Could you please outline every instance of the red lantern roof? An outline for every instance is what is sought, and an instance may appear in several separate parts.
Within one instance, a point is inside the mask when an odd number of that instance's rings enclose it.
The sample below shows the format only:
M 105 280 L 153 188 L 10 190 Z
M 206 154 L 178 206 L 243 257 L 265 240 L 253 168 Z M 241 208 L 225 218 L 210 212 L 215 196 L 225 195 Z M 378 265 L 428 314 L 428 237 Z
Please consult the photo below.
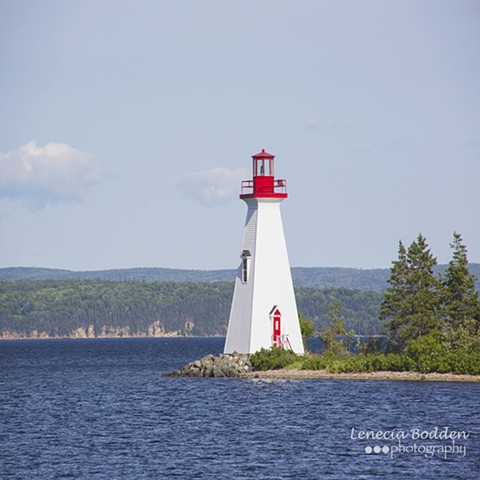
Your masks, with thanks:
M 252 156 L 253 159 L 273 159 L 275 156 L 267 152 L 266 153 L 264 149 L 262 149 L 262 151 Z

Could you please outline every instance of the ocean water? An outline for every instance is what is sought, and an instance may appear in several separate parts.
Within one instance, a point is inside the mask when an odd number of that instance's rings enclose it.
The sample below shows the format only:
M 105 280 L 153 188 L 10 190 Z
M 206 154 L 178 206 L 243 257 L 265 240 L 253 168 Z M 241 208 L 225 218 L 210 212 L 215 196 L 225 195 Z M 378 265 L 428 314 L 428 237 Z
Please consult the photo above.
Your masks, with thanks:
M 0 342 L 0 479 L 7 479 L 260 479 L 480 479 L 480 383 L 404 382 L 331 380 L 267 381 L 263 380 L 167 378 L 162 375 L 206 354 L 222 352 L 224 338 L 172 338 L 168 339 L 119 339 L 10 341 Z

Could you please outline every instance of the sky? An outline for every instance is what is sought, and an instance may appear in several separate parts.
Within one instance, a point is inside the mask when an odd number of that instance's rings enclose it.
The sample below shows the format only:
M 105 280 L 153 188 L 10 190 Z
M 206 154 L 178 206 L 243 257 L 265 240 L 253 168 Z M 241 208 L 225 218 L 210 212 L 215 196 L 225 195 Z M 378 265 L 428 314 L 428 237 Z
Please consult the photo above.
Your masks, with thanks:
M 0 267 L 22 266 L 90 270 L 141 267 L 204 269 L 237 268 L 247 206 L 238 198 L 241 180 L 251 178 L 251 156 L 263 149 L 275 155 L 275 177 L 287 180 L 289 198 L 282 203 L 282 214 L 291 267 L 320 267 L 389 268 L 397 256 L 399 239 L 407 246 L 422 232 L 439 263 L 450 261 L 453 231 L 461 232 L 471 262 L 480 262 L 480 2 L 473 0 L 174 0 L 43 0 L 0 1 Z

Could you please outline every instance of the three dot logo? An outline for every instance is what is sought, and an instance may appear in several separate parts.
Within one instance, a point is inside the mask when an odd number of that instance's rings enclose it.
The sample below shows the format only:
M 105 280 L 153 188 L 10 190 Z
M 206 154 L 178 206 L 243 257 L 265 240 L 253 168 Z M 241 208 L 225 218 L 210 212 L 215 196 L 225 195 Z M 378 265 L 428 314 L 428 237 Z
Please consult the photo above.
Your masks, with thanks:
M 378 454 L 382 453 L 386 454 L 389 453 L 390 449 L 390 447 L 386 445 L 382 447 L 378 446 L 380 445 L 373 446 L 375 447 L 367 446 L 365 448 L 365 453 L 368 454 L 373 454 L 371 453 Z

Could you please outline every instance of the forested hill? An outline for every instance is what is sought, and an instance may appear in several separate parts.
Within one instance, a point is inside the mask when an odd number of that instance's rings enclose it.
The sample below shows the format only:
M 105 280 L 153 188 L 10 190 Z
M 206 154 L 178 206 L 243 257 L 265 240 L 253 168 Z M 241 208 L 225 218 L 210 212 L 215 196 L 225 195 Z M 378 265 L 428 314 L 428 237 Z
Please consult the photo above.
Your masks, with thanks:
M 192 335 L 225 335 L 233 291 L 233 282 L 206 282 L 202 283 L 115 281 L 93 280 L 17 280 L 13 281 L 0 281 L 0 338 L 78 337 L 134 336 Z M 318 329 L 327 323 L 329 305 L 340 300 L 347 329 L 353 329 L 360 334 L 376 334 L 384 330 L 379 318 L 379 310 L 383 294 L 376 292 L 332 288 L 320 289 L 296 287 L 296 294 L 298 307 L 303 316 L 313 319 Z
M 91 279 L 113 281 L 177 282 L 231 282 L 235 277 L 235 270 L 191 270 L 160 268 L 141 268 L 89 271 L 75 271 L 56 269 L 20 267 L 0 268 L 0 280 L 18 280 L 22 279 L 37 280 L 84 280 Z M 387 280 L 390 274 L 390 269 L 364 269 L 313 267 L 309 268 L 301 267 L 293 267 L 292 272 L 293 282 L 296 287 L 325 288 L 343 288 L 382 292 L 388 287 Z M 480 264 L 470 263 L 468 268 L 476 277 L 480 279 Z M 443 271 L 446 265 L 437 266 L 437 271 Z M 477 279 L 476 289 L 480 289 L 480 283 Z

